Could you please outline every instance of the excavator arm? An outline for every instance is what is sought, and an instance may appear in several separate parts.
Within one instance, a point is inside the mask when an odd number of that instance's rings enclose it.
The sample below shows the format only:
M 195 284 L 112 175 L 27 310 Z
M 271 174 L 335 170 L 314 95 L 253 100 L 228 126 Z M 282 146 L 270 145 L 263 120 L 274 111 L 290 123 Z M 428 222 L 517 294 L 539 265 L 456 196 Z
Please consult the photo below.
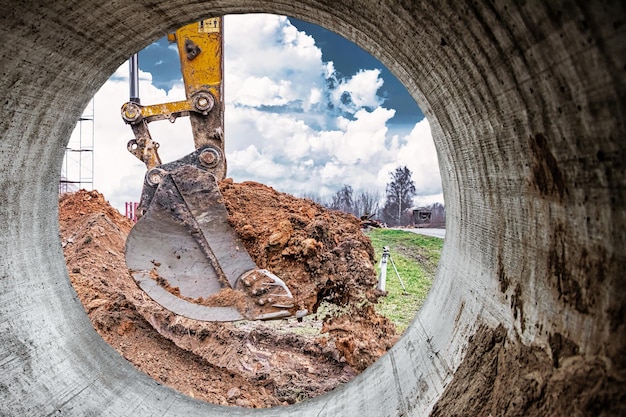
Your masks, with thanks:
M 139 102 L 138 93 L 131 87 L 131 100 L 122 106 L 122 118 L 130 125 L 136 137 L 128 143 L 128 151 L 144 162 L 149 170 L 162 163 L 158 155 L 158 144 L 152 140 L 148 128 L 148 123 L 160 120 L 168 120 L 173 123 L 177 118 L 187 116 L 191 121 L 195 150 L 207 146 L 216 157 L 212 170 L 219 180 L 223 179 L 226 173 L 226 160 L 224 156 L 224 111 L 223 88 L 223 38 L 222 17 L 217 17 L 190 24 L 179 29 L 173 34 L 168 35 L 168 39 L 177 44 L 187 100 L 143 106 Z M 137 78 L 131 74 L 131 80 Z
M 257 267 L 228 221 L 228 214 L 217 182 L 226 176 L 226 160 L 224 150 L 223 43 L 222 19 L 218 17 L 185 26 L 167 37 L 178 45 L 187 100 L 182 101 L 142 106 L 131 85 L 131 100 L 122 106 L 122 117 L 132 128 L 136 138 L 128 142 L 128 151 L 145 163 L 147 168 L 138 213 L 138 220 L 128 236 L 126 247 L 126 263 L 138 286 L 155 301 L 174 313 L 194 319 L 206 321 L 263 320 L 305 315 L 302 311 L 295 311 L 292 294 L 284 282 L 269 271 Z M 180 117 L 189 117 L 191 121 L 195 151 L 175 161 L 163 164 L 158 154 L 159 145 L 150 136 L 148 123 L 160 120 L 174 121 Z

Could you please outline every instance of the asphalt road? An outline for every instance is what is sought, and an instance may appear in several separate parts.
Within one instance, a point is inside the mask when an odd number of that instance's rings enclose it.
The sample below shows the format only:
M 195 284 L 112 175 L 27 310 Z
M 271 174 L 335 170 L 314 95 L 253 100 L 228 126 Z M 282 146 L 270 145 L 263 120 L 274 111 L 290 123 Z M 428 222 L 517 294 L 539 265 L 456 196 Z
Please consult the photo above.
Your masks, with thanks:
M 438 228 L 395 228 L 393 229 L 406 231 L 410 232 L 438 238 L 445 239 L 445 234 L 446 230 Z

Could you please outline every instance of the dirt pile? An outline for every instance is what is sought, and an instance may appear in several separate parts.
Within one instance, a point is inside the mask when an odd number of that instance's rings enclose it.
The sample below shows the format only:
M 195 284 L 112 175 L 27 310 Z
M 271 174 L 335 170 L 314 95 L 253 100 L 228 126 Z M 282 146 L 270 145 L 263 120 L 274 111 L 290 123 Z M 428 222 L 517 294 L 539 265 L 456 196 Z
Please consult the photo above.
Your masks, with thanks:
M 269 269 L 286 282 L 292 291 L 298 308 L 316 312 L 322 299 L 341 306 L 359 305 L 366 301 L 375 302 L 381 294 L 376 290 L 377 276 L 374 266 L 374 252 L 369 239 L 360 231 L 360 221 L 351 215 L 327 209 L 309 200 L 296 198 L 290 195 L 278 192 L 269 187 L 253 182 L 238 184 L 226 179 L 220 186 L 230 216 L 229 220 L 238 234 L 243 238 L 246 248 L 259 267 Z
M 299 322 L 294 319 L 277 322 L 203 323 L 176 316 L 155 303 L 137 287 L 126 269 L 123 251 L 126 237 L 133 224 L 109 205 L 100 193 L 82 191 L 64 196 L 59 200 L 61 235 L 70 278 L 94 326 L 106 341 L 137 367 L 159 381 L 190 396 L 210 402 L 248 407 L 265 407 L 292 403 L 320 395 L 351 379 L 391 347 L 397 338 L 394 325 L 369 307 L 380 295 L 374 289 L 376 281 L 371 243 L 359 230 L 359 221 L 352 216 L 330 211 L 308 200 L 297 199 L 256 183 L 235 184 L 227 180 L 221 186 L 232 224 L 244 241 L 249 252 L 260 267 L 269 269 L 289 285 L 300 308 L 315 312 L 324 300 L 318 312 Z
M 611 371 L 607 358 L 580 355 L 575 344 L 558 333 L 550 336 L 550 352 L 536 346 L 526 346 L 518 340 L 510 339 L 502 325 L 494 330 L 483 325 L 470 340 L 467 357 L 456 372 L 453 379 L 433 409 L 430 417 L 449 416 L 499 416 L 522 417 L 563 416 L 626 416 L 626 405 L 624 398 L 626 387 L 624 376 Z

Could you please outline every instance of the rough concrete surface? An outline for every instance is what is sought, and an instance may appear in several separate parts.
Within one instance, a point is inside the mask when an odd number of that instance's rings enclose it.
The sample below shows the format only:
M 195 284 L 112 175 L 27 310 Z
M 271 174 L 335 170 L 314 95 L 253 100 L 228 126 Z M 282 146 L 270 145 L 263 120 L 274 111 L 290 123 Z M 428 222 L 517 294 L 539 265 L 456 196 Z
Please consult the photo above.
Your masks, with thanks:
M 271 415 L 276 416 L 419 416 L 449 406 L 468 383 L 490 383 L 480 375 L 481 363 L 469 338 L 495 332 L 507 341 L 497 351 L 506 374 L 531 364 L 519 360 L 522 346 L 553 358 L 567 351 L 564 367 L 598 365 L 588 378 L 604 373 L 618 390 L 615 403 L 624 404 L 625 334 L 626 209 L 625 197 L 626 21 L 624 1 L 473 1 L 445 2 L 393 0 L 307 0 L 287 2 L 280 0 L 135 0 L 60 0 L 52 2 L 0 0 L 0 91 L 2 114 L 0 121 L 0 415 L 125 416 Z M 108 76 L 133 52 L 178 26 L 209 14 L 253 11 L 287 14 L 322 25 L 350 39 L 380 59 L 403 82 L 428 117 L 438 151 L 447 208 L 447 234 L 437 279 L 419 316 L 392 350 L 351 382 L 331 393 L 297 405 L 259 411 L 207 405 L 163 387 L 134 369 L 96 334 L 71 288 L 62 255 L 57 218 L 57 184 L 64 147 L 83 107 Z M 609 394 L 599 378 L 600 394 Z

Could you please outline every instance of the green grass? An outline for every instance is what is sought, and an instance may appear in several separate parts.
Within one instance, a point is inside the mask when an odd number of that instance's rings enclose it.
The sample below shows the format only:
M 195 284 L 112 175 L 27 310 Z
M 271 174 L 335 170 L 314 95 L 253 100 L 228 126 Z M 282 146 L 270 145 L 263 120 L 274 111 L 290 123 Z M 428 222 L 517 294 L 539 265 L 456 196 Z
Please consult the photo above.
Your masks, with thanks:
M 381 259 L 383 246 L 389 246 L 391 258 L 395 264 L 406 289 L 405 294 L 391 263 L 388 263 L 386 285 L 387 296 L 381 298 L 376 307 L 377 311 L 387 317 L 395 323 L 399 332 L 404 332 L 425 300 L 433 281 L 443 245 L 443 240 L 438 238 L 424 236 L 409 232 L 399 230 L 381 229 L 373 229 L 366 233 L 370 238 L 374 247 L 377 261 Z

